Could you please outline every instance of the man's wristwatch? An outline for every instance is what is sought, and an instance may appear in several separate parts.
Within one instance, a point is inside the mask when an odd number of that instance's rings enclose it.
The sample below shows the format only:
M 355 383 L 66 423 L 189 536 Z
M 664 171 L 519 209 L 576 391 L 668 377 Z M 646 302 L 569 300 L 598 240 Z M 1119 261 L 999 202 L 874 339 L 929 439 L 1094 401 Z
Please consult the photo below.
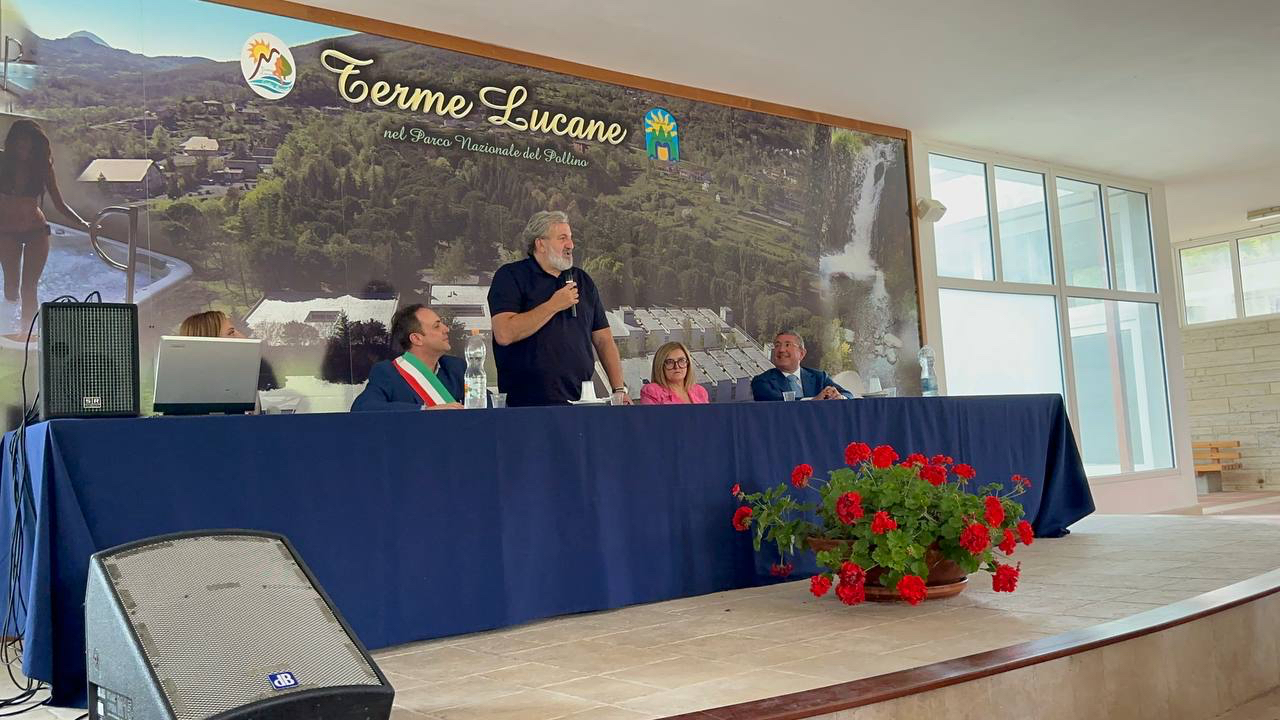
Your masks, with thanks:
M 620 392 L 625 394 L 629 394 L 627 387 L 625 386 L 616 387 L 612 389 L 612 393 L 616 394 Z

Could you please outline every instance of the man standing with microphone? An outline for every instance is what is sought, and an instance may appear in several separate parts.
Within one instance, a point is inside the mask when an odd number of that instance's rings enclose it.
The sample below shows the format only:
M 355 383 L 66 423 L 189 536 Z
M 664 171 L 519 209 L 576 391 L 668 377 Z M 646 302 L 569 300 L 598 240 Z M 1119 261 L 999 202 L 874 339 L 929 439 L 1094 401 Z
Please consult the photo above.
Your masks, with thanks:
M 504 265 L 495 273 L 488 295 L 500 392 L 506 393 L 509 407 L 563 404 L 579 399 L 583 382 L 593 379 L 594 354 L 598 355 L 615 397 L 626 405 L 631 402 L 623 382 L 621 362 L 597 288 L 588 274 L 573 265 L 573 239 L 567 215 L 559 211 L 544 211 L 533 214 L 522 235 L 529 257 Z

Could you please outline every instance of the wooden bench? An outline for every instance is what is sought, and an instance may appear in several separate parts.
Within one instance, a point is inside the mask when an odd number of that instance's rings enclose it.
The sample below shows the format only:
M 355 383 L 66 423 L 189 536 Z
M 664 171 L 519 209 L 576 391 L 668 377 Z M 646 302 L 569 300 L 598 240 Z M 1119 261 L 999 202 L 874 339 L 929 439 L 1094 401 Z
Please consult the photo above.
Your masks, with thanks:
M 1198 493 L 1220 492 L 1222 488 L 1222 471 L 1240 469 L 1242 466 L 1239 460 L 1241 456 L 1239 449 L 1241 443 L 1237 440 L 1193 441 L 1193 459 Z

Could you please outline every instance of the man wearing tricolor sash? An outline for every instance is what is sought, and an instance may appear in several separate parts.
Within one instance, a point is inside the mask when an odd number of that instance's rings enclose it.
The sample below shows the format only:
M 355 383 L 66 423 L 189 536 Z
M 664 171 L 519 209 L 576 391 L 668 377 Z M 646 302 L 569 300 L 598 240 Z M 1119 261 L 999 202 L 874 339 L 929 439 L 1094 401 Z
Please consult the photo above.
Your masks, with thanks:
M 387 410 L 416 410 L 459 409 L 463 407 L 458 401 L 463 395 L 465 363 L 462 359 L 446 355 L 450 349 L 449 328 L 434 311 L 420 303 L 400 308 L 392 319 L 391 337 L 393 348 L 404 353 L 392 360 L 381 361 L 372 367 L 366 388 L 356 399 L 352 406 L 352 411 Z

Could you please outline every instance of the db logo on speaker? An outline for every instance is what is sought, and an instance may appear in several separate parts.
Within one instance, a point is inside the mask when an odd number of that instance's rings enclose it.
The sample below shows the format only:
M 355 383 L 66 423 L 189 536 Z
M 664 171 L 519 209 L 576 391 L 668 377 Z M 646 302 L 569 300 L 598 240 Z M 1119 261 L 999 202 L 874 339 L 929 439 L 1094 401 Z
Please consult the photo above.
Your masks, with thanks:
M 292 688 L 298 686 L 298 681 L 291 672 L 282 672 L 280 673 L 270 674 L 268 678 L 274 688 L 278 690 Z

